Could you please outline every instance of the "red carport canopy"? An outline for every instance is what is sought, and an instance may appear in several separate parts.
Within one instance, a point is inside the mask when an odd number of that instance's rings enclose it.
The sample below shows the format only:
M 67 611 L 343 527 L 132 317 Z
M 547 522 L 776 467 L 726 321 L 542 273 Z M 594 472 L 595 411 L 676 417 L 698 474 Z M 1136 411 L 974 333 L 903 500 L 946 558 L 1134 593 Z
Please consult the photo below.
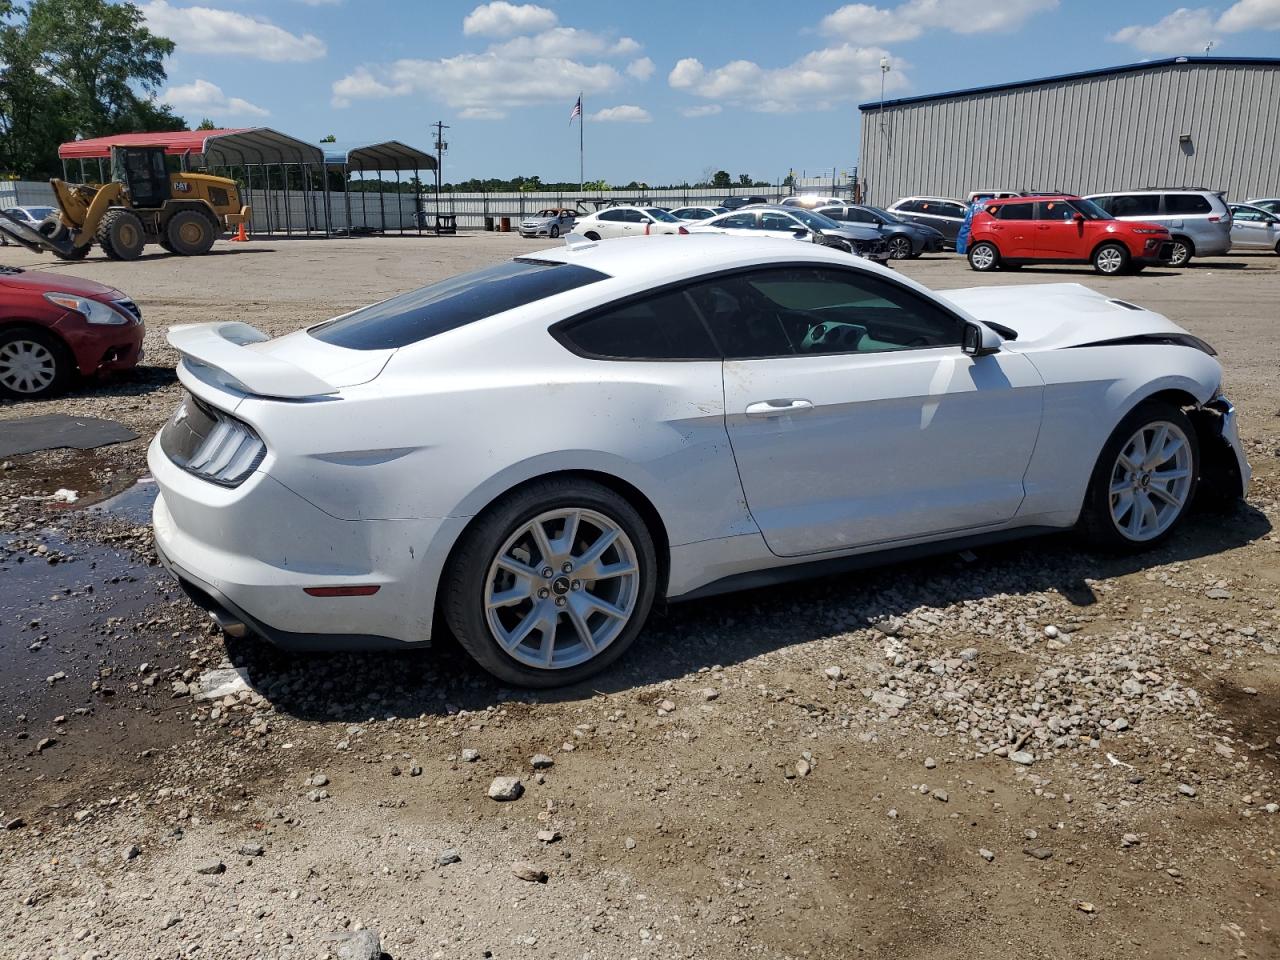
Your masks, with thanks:
M 111 146 L 163 146 L 169 155 L 202 155 L 207 165 L 224 165 L 254 163 L 323 163 L 323 154 L 317 146 L 265 127 L 120 134 L 65 143 L 59 147 L 59 157 L 64 160 L 103 159 L 109 157 Z

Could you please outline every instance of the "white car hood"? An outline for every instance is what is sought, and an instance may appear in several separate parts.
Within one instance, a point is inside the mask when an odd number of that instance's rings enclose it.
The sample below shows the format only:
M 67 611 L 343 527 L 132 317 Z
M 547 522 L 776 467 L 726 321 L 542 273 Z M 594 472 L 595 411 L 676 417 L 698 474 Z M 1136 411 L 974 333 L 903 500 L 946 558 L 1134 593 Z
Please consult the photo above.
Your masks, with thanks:
M 1002 325 L 1017 331 L 1017 339 L 1006 344 L 1010 350 L 1049 349 L 1074 346 L 1147 334 L 1185 334 L 1184 330 L 1163 316 L 1122 300 L 1108 297 L 1078 283 L 1061 283 L 969 288 L 937 292 L 940 296 L 980 321 Z

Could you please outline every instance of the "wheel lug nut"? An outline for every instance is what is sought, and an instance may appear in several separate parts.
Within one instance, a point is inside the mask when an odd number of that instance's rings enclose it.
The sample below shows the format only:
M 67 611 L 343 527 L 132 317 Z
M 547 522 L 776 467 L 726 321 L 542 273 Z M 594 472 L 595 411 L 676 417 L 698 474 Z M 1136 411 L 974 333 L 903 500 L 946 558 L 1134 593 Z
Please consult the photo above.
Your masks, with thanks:
M 562 596 L 555 599 L 555 605 L 558 607 L 564 607 L 567 603 L 567 599 Z
M 561 569 L 563 573 L 569 573 L 573 571 L 573 566 L 571 562 L 566 562 L 562 564 Z
M 550 595 L 550 591 L 545 587 L 538 590 L 537 594 L 540 599 L 546 599 Z
M 575 591 L 580 590 L 582 586 L 581 580 L 574 579 L 571 583 L 571 589 Z
M 544 578 L 551 578 L 554 574 L 554 570 L 549 566 L 547 566 L 542 569 L 541 573 Z

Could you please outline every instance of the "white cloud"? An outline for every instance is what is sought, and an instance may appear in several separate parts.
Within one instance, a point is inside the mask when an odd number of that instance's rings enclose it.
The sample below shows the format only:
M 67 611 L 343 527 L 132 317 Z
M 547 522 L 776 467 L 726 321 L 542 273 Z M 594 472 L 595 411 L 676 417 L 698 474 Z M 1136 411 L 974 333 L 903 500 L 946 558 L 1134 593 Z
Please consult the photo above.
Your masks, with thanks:
M 241 98 L 227 96 L 219 86 L 202 79 L 198 79 L 191 83 L 169 87 L 161 93 L 159 99 L 185 116 L 246 117 L 265 117 L 269 115 L 269 111 Z
M 1239 0 L 1224 12 L 1218 23 L 1219 30 L 1230 33 L 1241 32 L 1252 29 L 1280 30 L 1280 0 Z
M 821 31 L 860 44 L 885 43 L 915 39 L 928 30 L 940 29 L 962 34 L 1015 31 L 1036 14 L 1057 8 L 1060 0 L 1005 0 L 997 4 L 977 5 L 968 0 L 907 0 L 896 7 L 887 8 L 865 3 L 846 4 L 822 19 L 820 26 Z
M 556 27 L 532 36 L 521 36 L 490 47 L 489 52 L 512 58 L 547 57 L 572 57 L 588 55 L 607 56 L 626 56 L 639 49 L 639 44 L 631 38 L 625 37 L 616 41 L 607 36 L 571 27 Z
M 507 37 L 544 31 L 556 25 L 557 17 L 554 12 L 546 8 L 530 4 L 518 5 L 500 0 L 477 6 L 463 19 L 463 34 L 498 37 Z
M 507 115 L 505 111 L 482 107 L 471 107 L 461 110 L 459 116 L 463 119 L 498 120 L 504 119 Z
M 621 76 L 613 66 L 606 64 L 586 64 L 563 58 L 512 59 L 490 51 L 480 54 L 464 54 L 439 60 L 403 59 L 384 66 L 360 68 L 333 84 L 334 106 L 344 106 L 356 98 L 420 94 L 438 98 L 473 117 L 495 118 L 506 108 L 560 101 L 571 106 L 580 92 L 590 94 L 605 92 L 621 83 Z
M 652 121 L 652 117 L 648 110 L 635 105 L 624 104 L 602 109 L 591 115 L 590 120 L 601 122 L 648 123 Z
M 1128 44 L 1145 53 L 1199 53 L 1208 42 L 1215 39 L 1215 20 L 1212 9 L 1204 8 L 1178 8 L 1154 24 L 1127 26 L 1110 35 L 1108 39 L 1113 42 Z
M 704 104 L 704 105 L 682 108 L 679 111 L 681 115 L 687 118 L 695 118 L 709 116 L 718 114 L 722 111 L 722 107 L 718 104 Z
M 326 56 L 327 49 L 322 40 L 312 34 L 293 34 L 265 19 L 230 11 L 198 6 L 180 8 L 171 5 L 165 0 L 152 0 L 140 6 L 150 30 L 175 42 L 180 53 L 195 53 L 241 56 L 275 62 L 314 60 Z
M 633 61 L 626 66 L 626 73 L 630 76 L 641 81 L 646 81 L 651 77 L 657 67 L 649 57 L 643 57 Z
M 781 68 L 765 68 L 752 61 L 738 60 L 709 71 L 695 57 L 678 61 L 668 77 L 670 86 L 710 100 L 723 101 L 760 112 L 776 112 L 800 109 L 828 109 L 838 102 L 863 99 L 878 93 L 881 80 L 880 59 L 889 54 L 881 48 L 845 45 L 814 51 Z M 906 88 L 905 62 L 898 60 L 886 78 L 886 92 Z

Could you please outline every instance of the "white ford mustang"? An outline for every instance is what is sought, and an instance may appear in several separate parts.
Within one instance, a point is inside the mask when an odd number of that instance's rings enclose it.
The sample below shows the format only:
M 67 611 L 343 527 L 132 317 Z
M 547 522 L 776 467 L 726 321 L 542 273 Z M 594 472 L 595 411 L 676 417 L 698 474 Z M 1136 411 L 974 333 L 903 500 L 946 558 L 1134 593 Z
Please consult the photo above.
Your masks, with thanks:
M 1143 547 L 1169 536 L 1201 485 L 1222 497 L 1243 497 L 1250 476 L 1211 348 L 1161 316 L 1071 283 L 935 292 L 890 271 L 821 246 L 693 235 L 644 243 L 581 241 L 455 277 L 273 340 L 242 322 L 171 328 L 187 397 L 150 447 L 150 466 L 161 490 L 153 513 L 156 544 L 164 563 L 229 632 L 252 632 L 291 649 L 401 647 L 424 643 L 440 619 L 482 666 L 509 683 L 546 686 L 578 680 L 612 662 L 636 639 L 655 599 L 685 599 L 910 554 L 1077 526 L 1103 548 Z

